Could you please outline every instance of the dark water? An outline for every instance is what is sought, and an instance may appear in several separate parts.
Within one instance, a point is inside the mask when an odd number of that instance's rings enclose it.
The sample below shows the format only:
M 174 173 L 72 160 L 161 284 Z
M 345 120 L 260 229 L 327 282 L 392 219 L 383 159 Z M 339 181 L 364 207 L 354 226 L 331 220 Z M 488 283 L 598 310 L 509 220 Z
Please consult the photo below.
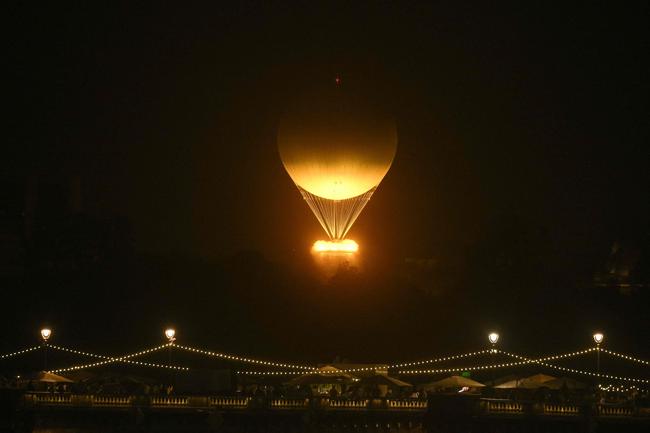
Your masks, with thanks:
M 77 412 L 75 419 L 65 419 L 58 415 L 51 418 L 46 417 L 35 419 L 33 426 L 25 425 L 21 431 L 39 433 L 104 433 L 108 432 L 193 433 L 276 433 L 300 433 L 305 432 L 322 433 L 375 433 L 386 432 L 421 433 L 426 431 L 420 422 L 391 419 L 378 419 L 372 416 L 353 416 L 331 417 L 296 413 L 270 416 L 260 415 L 224 415 L 217 413 L 206 413 L 202 416 L 177 414 L 176 415 L 160 414 L 139 417 L 135 414 L 107 416 L 88 413 L 88 417 L 80 417 Z
M 383 432 L 424 433 L 428 431 L 419 426 L 406 427 L 390 426 L 351 425 L 349 426 L 308 426 L 288 428 L 285 426 L 261 426 L 257 428 L 231 426 L 214 429 L 207 429 L 188 427 L 173 427 L 150 430 L 143 430 L 136 427 L 128 428 L 120 428 L 104 426 L 86 427 L 76 427 L 72 428 L 66 427 L 34 428 L 32 433 L 98 433 L 121 432 L 182 433 L 190 432 L 195 433 L 215 433 L 226 432 L 230 433 L 267 432 L 271 433 L 275 432 L 292 433 L 290 432 L 321 433 L 378 433 Z
M 520 433 L 528 432 L 543 433 L 582 432 L 586 433 L 613 432 L 619 433 L 636 432 L 648 432 L 648 424 L 624 424 L 588 425 L 572 423 L 551 423 L 531 424 L 521 423 L 511 424 L 507 423 L 495 424 L 469 424 L 461 423 L 425 427 L 421 426 L 375 425 L 360 424 L 356 425 L 297 425 L 275 424 L 238 426 L 233 425 L 216 428 L 201 426 L 158 426 L 152 429 L 139 426 L 101 426 L 68 428 L 64 427 L 36 428 L 31 431 L 35 433 L 106 433 L 111 432 L 192 433 L 277 433 L 391 433 L 395 432 L 404 433 L 504 433 Z

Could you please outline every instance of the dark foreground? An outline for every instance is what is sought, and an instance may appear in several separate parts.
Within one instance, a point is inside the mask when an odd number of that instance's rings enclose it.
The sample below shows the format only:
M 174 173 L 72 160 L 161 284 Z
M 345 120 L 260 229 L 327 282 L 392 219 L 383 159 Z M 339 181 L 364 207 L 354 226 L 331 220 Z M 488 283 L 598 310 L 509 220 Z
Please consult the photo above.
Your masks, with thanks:
M 216 432 L 503 432 L 650 432 L 650 408 L 604 406 L 595 404 L 578 406 L 486 399 L 477 396 L 437 395 L 430 397 L 428 401 L 383 399 L 346 400 L 331 398 L 291 399 L 275 399 L 238 397 L 124 397 L 24 394 L 15 393 L 3 395 L 1 431 L 66 433 L 107 432 Z

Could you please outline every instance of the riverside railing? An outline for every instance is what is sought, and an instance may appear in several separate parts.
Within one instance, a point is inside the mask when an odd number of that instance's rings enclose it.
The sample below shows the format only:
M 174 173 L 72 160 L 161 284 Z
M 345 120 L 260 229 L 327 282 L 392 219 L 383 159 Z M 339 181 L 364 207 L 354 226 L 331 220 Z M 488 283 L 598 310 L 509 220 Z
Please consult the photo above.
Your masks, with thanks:
M 543 404 L 543 413 L 548 415 L 565 416 L 572 416 L 580 414 L 580 409 L 578 406 L 570 405 L 548 404 Z
M 211 396 L 122 396 L 25 393 L 23 401 L 26 406 L 36 407 L 92 407 L 102 409 L 114 408 L 149 407 L 157 409 L 193 409 L 244 410 L 249 408 L 275 410 L 357 411 L 418 412 L 424 413 L 429 410 L 429 403 L 423 400 L 374 398 L 370 399 L 347 399 L 323 397 L 301 398 L 277 398 L 263 399 L 263 405 L 260 405 L 260 400 L 249 397 Z M 574 417 L 586 415 L 607 418 L 635 418 L 650 419 L 650 407 L 615 406 L 602 404 L 581 406 L 561 404 L 522 402 L 502 400 L 476 399 L 474 403 L 482 416 L 513 416 L 517 417 L 528 415 L 558 417 Z M 449 402 L 454 403 L 453 397 Z

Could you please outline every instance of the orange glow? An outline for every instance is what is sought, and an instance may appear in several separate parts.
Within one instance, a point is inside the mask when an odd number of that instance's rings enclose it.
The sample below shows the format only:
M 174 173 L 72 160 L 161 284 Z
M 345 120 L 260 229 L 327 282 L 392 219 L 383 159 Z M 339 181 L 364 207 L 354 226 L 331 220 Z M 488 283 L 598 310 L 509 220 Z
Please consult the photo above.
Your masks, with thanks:
M 376 112 L 362 103 L 339 93 L 334 97 L 322 97 L 305 101 L 304 105 L 285 115 L 278 132 L 278 148 L 283 165 L 295 184 L 314 195 L 329 200 L 344 200 L 359 196 L 378 186 L 392 165 L 397 146 L 397 133 L 395 121 L 388 116 Z
M 359 245 L 354 240 L 347 239 L 339 241 L 326 241 L 320 240 L 315 242 L 312 248 L 313 252 L 329 252 L 352 253 L 356 253 L 359 249 Z

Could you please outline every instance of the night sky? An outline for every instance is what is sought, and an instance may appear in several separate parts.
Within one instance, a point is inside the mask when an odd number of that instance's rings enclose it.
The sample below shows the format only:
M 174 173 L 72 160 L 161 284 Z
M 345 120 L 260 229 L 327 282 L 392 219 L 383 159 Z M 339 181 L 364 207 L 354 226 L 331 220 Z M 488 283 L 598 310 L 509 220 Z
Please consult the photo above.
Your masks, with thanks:
M 484 347 L 488 330 L 500 330 L 504 346 L 526 354 L 586 347 L 595 328 L 605 331 L 612 349 L 648 356 L 650 283 L 649 110 L 650 6 L 645 2 L 583 4 L 579 7 L 522 4 L 499 8 L 491 4 L 451 8 L 439 5 L 378 2 L 372 6 L 289 7 L 283 2 L 258 4 L 234 1 L 207 8 L 150 8 L 133 4 L 68 8 L 60 4 L 30 8 L 14 5 L 8 14 L 11 32 L 4 57 L 6 114 L 2 166 L 2 230 L 3 352 L 33 343 L 42 323 L 53 327 L 57 343 L 117 353 L 160 343 L 165 324 L 177 326 L 179 341 L 270 359 L 328 361 L 337 356 L 361 362 L 410 359 Z M 276 148 L 277 125 L 289 101 L 311 86 L 332 86 L 338 74 L 344 86 L 368 91 L 392 109 L 398 127 L 399 148 L 393 166 L 348 236 L 362 244 L 362 264 L 324 280 L 310 259 L 309 247 L 325 235 L 283 168 Z

